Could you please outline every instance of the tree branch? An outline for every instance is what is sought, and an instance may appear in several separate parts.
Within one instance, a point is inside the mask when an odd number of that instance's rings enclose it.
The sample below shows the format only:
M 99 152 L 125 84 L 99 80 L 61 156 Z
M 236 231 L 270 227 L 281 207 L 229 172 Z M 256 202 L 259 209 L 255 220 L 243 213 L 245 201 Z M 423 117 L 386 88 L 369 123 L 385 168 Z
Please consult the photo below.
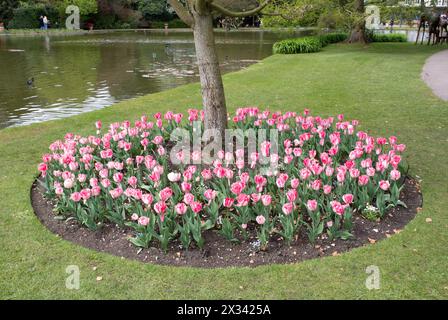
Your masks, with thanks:
M 290 21 L 294 19 L 292 18 L 287 16 L 281 13 L 267 13 L 263 12 L 262 14 L 265 16 L 278 16 L 284 19 Z
M 234 17 L 243 17 L 252 16 L 258 13 L 262 10 L 268 5 L 271 0 L 265 0 L 264 2 L 257 7 L 249 11 L 237 12 L 230 10 L 212 2 L 209 4 L 211 8 L 217 11 L 225 16 Z
M 193 26 L 194 22 L 193 18 L 191 14 L 185 6 L 181 4 L 178 0 L 168 0 L 168 2 L 173 9 L 174 9 L 176 13 L 182 21 L 191 27 Z

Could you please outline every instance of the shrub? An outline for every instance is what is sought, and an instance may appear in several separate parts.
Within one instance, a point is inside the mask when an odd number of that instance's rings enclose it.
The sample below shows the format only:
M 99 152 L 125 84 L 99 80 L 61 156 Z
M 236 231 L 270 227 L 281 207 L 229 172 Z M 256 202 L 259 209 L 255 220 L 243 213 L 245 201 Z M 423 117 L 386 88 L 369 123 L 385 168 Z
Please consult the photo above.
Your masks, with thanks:
M 145 248 L 157 241 L 165 251 L 172 240 L 179 240 L 186 250 L 193 241 L 199 248 L 204 245 L 204 230 L 214 229 L 229 241 L 242 241 L 255 233 L 261 245 L 265 249 L 273 234 L 278 234 L 289 244 L 301 231 L 306 232 L 311 243 L 326 232 L 330 239 L 351 237 L 352 219 L 354 215 L 372 217 L 371 211 L 381 219 L 388 208 L 401 204 L 399 197 L 403 182 L 401 154 L 406 146 L 398 143 L 396 137 L 376 138 L 358 129 L 358 120 L 348 121 L 342 116 L 324 118 L 310 115 L 307 109 L 302 114 L 262 111 L 257 108 L 238 109 L 233 119 L 233 129 L 252 130 L 259 138 L 251 145 L 244 143 L 234 150 L 215 149 L 215 157 L 207 163 L 203 161 L 210 153 L 190 149 L 190 145 L 177 146 L 170 138 L 173 134 L 182 141 L 196 135 L 203 125 L 203 115 L 200 110 L 189 109 L 188 120 L 182 121 L 184 115 L 171 112 L 155 114 L 152 120 L 144 116 L 133 125 L 128 121 L 112 123 L 103 134 L 101 121 L 96 122 L 97 133 L 84 137 L 70 133 L 50 145 L 50 153 L 44 155 L 38 169 L 42 175 L 47 197 L 53 200 L 57 214 L 72 218 L 91 229 L 96 229 L 106 222 L 130 226 L 135 232 L 132 243 Z
M 306 37 L 295 39 L 288 39 L 277 42 L 274 44 L 273 49 L 274 53 L 286 54 L 309 53 L 316 52 L 320 51 L 322 47 L 322 43 L 318 37 L 310 36 L 312 37 Z
M 319 36 L 322 43 L 322 46 L 325 46 L 329 44 L 332 44 L 344 41 L 347 39 L 348 35 L 345 33 L 331 33 L 327 34 L 324 34 Z
M 374 33 L 371 37 L 372 37 L 372 42 L 407 42 L 407 38 L 406 35 L 402 34 L 378 34 Z
M 289 39 L 280 41 L 275 43 L 273 47 L 274 53 L 285 54 L 310 53 L 319 51 L 326 45 L 343 41 L 347 38 L 347 35 L 343 33 L 330 33 L 318 36 L 311 36 L 294 39 Z

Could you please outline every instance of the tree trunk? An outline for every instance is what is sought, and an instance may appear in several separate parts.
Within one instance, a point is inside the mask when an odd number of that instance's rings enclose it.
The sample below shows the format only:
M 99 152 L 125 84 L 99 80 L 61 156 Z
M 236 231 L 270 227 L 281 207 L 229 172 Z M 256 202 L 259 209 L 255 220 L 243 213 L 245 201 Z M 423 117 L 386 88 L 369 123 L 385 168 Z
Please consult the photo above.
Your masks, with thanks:
M 348 40 L 349 43 L 360 43 L 364 44 L 367 43 L 366 35 L 365 30 L 365 19 L 362 19 L 359 23 L 355 25 Z M 362 14 L 363 15 L 365 10 L 364 5 L 364 0 L 356 0 L 355 5 L 355 9 L 358 14 Z
M 203 107 L 205 115 L 205 129 L 217 129 L 221 134 L 221 138 L 224 138 L 224 133 L 227 126 L 227 112 L 223 85 L 218 58 L 215 47 L 215 41 L 213 31 L 213 19 L 210 10 L 206 9 L 199 12 L 193 12 L 194 21 L 193 32 L 201 85 L 202 93 Z

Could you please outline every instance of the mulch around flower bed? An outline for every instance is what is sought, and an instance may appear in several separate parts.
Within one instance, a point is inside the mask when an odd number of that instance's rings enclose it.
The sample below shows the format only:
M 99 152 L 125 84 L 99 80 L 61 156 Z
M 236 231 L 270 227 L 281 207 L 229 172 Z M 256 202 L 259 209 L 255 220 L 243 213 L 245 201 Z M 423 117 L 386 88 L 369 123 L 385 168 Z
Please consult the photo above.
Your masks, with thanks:
M 193 247 L 188 251 L 182 250 L 180 242 L 174 240 L 166 254 L 154 243 L 154 247 L 142 249 L 131 244 L 128 238 L 133 236 L 133 229 L 126 227 L 120 228 L 112 224 L 106 224 L 96 231 L 91 231 L 81 226 L 74 220 L 66 221 L 58 219 L 53 211 L 53 204 L 43 197 L 44 188 L 36 181 L 31 187 L 31 200 L 35 213 L 41 222 L 51 231 L 66 240 L 97 251 L 109 253 L 120 257 L 137 260 L 148 263 L 177 266 L 188 266 L 209 268 L 237 266 L 255 266 L 269 264 L 283 264 L 299 262 L 304 260 L 343 253 L 357 247 L 373 244 L 379 240 L 389 237 L 398 232 L 410 221 L 414 218 L 421 207 L 423 199 L 418 182 L 407 177 L 400 198 L 408 206 L 406 208 L 399 206 L 388 211 L 384 219 L 378 222 L 370 221 L 354 213 L 352 234 L 355 238 L 347 240 L 338 239 L 331 242 L 324 233 L 314 245 L 310 244 L 304 229 L 290 247 L 279 237 L 272 237 L 267 251 L 256 251 L 255 238 L 239 243 L 230 243 L 215 231 L 210 230 L 203 233 L 205 240 L 205 245 L 203 251 Z

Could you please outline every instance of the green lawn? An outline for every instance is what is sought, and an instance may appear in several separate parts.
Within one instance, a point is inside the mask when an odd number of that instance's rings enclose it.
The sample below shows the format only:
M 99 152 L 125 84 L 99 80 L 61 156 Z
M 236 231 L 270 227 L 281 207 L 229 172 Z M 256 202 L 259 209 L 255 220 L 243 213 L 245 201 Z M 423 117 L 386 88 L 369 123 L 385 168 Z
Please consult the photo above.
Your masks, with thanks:
M 425 59 L 441 48 L 403 44 L 373 44 L 368 47 L 333 45 L 316 54 L 280 56 L 273 56 L 245 70 L 224 76 L 228 103 L 231 108 L 252 105 L 276 109 L 300 111 L 307 108 L 320 115 L 335 115 L 342 112 L 349 118 L 360 119 L 363 129 L 378 135 L 396 134 L 408 147 L 406 154 L 411 167 L 411 174 L 421 177 L 424 200 L 424 208 L 402 232 L 376 244 L 357 249 L 340 256 L 307 261 L 299 264 L 262 266 L 257 268 L 202 269 L 169 267 L 144 264 L 85 249 L 60 239 L 45 229 L 34 216 L 29 199 L 29 190 L 36 173 L 36 166 L 49 144 L 67 132 L 94 133 L 94 120 L 101 119 L 106 122 L 138 118 L 141 114 L 170 109 L 181 111 L 200 104 L 199 84 L 195 84 L 121 103 L 105 109 L 67 119 L 0 131 L 0 192 L 1 196 L 0 217 L 0 298 L 139 298 L 170 299 L 183 298 L 222 299 L 237 298 L 310 299 L 317 298 L 448 298 L 448 103 L 439 100 L 420 79 L 420 73 Z M 81 272 L 81 290 L 65 289 L 65 268 L 69 265 L 79 265 Z M 364 285 L 367 275 L 364 270 L 370 265 L 379 266 L 381 274 L 381 289 L 369 291 Z M 96 276 L 102 276 L 102 281 L 96 281 Z M 433 223 L 425 222 L 429 216 Z

